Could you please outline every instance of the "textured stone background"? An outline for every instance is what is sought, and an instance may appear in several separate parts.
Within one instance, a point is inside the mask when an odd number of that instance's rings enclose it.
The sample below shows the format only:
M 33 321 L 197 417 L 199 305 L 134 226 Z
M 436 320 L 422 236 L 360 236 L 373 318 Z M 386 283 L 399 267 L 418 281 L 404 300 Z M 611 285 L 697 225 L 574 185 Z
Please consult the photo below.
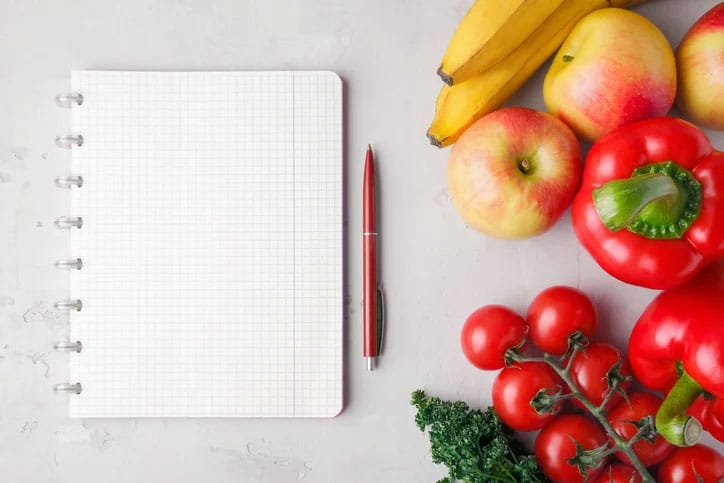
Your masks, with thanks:
M 534 240 L 510 243 L 488 239 L 464 228 L 448 199 L 445 184 L 445 154 L 428 145 L 424 136 L 439 84 L 434 72 L 451 33 L 471 1 L 351 0 L 293 0 L 23 1 L 1 0 L 0 5 L 0 355 L 0 466 L 6 482 L 290 482 L 433 482 L 444 473 L 430 462 L 426 438 L 413 425 L 408 393 L 420 386 L 440 396 L 462 398 L 479 405 L 488 404 L 493 373 L 480 373 L 465 362 L 458 347 L 458 329 L 467 314 L 481 304 L 498 302 L 523 310 L 537 291 L 551 284 L 575 284 L 592 294 L 601 318 L 600 337 L 623 347 L 634 320 L 655 293 L 626 286 L 606 276 L 577 244 L 567 214 L 551 232 Z M 69 129 L 69 113 L 54 106 L 53 95 L 67 90 L 70 68 L 121 69 L 334 69 L 346 79 L 348 251 L 347 408 L 337 419 L 323 420 L 70 420 L 65 397 L 53 395 L 51 385 L 67 378 L 67 357 L 53 353 L 50 346 L 67 331 L 67 319 L 50 309 L 54 300 L 67 296 L 67 280 L 51 266 L 55 258 L 69 255 L 67 235 L 51 226 L 54 218 L 67 212 L 68 193 L 53 187 L 52 178 L 67 171 L 69 154 L 54 147 L 53 137 Z M 361 168 L 365 145 L 374 143 L 381 167 L 383 279 L 387 290 L 389 323 L 382 369 L 372 374 L 365 373 L 360 346 L 361 300 L 359 254 Z M 653 0 L 637 9 L 656 22 L 675 46 L 691 23 L 716 1 Z M 541 71 L 510 103 L 542 108 Z M 724 149 L 724 134 L 712 135 L 716 145 Z

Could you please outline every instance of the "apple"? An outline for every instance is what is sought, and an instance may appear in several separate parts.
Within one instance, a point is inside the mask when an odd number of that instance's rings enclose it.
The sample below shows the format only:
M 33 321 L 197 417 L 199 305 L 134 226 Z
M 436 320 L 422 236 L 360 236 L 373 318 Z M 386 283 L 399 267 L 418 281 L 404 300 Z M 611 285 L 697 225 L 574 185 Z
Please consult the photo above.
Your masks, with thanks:
M 645 17 L 624 9 L 606 8 L 589 13 L 578 22 L 558 51 L 544 79 L 544 100 L 548 111 L 565 122 L 583 139 L 594 141 L 603 135 L 625 124 L 646 118 L 666 115 L 672 106 L 676 95 L 676 69 L 673 51 L 663 33 Z
M 581 160 L 580 147 L 574 134 L 564 123 L 547 113 L 520 107 L 508 107 L 488 114 L 471 125 L 459 138 L 451 151 L 447 166 L 448 190 L 455 207 L 467 225 L 494 237 L 509 239 L 527 238 L 540 234 L 549 229 L 560 217 L 570 203 L 578 187 L 581 173 Z
M 724 2 L 715 6 L 701 17 L 685 35 L 676 52 L 679 84 L 677 98 L 677 105 L 695 123 L 718 130 L 724 130 L 724 63 Z

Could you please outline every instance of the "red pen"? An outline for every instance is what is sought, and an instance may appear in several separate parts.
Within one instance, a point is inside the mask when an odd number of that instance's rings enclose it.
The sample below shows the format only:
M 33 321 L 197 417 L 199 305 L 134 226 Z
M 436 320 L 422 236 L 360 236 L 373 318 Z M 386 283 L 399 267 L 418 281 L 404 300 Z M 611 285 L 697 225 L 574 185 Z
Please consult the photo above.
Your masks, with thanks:
M 374 159 L 372 149 L 368 144 L 365 160 L 363 186 L 363 338 L 363 354 L 367 361 L 368 370 L 373 370 L 376 359 L 380 353 L 384 316 L 384 310 L 381 286 L 377 284 L 376 269 L 376 247 L 377 235 L 375 220 L 375 178 Z

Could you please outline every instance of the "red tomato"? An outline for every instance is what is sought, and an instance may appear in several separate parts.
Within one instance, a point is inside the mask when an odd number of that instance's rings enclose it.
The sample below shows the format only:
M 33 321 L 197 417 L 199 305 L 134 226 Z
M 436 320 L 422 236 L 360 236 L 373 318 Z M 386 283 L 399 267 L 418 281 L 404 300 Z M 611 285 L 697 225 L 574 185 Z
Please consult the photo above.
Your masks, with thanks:
M 576 442 L 584 449 L 589 450 L 601 447 L 606 444 L 607 438 L 602 428 L 597 424 L 584 416 L 573 414 L 565 414 L 557 417 L 548 423 L 540 432 L 535 442 L 535 451 L 536 457 L 543 471 L 553 482 L 568 483 L 575 483 L 594 480 L 603 470 L 606 458 L 602 459 L 597 466 L 587 468 L 583 476 L 576 466 L 570 464 L 570 459 L 576 455 Z
M 657 483 L 718 483 L 724 476 L 724 457 L 715 450 L 707 446 L 699 444 L 692 446 L 675 448 L 659 467 L 657 474 Z
M 481 369 L 490 370 L 496 370 L 501 368 L 505 365 L 504 360 L 505 351 L 516 346 L 524 339 L 527 329 L 526 323 L 522 317 L 510 309 L 500 305 L 488 305 L 478 309 L 469 316 L 463 326 L 461 336 L 461 343 L 464 354 L 473 365 Z
M 571 366 L 571 376 L 584 394 L 594 405 L 599 406 L 603 401 L 608 391 L 608 385 L 606 377 L 608 372 L 620 359 L 622 363 L 620 371 L 623 376 L 630 376 L 631 372 L 627 363 L 620 351 L 610 344 L 593 342 L 575 357 Z M 621 393 L 616 393 L 611 399 L 607 407 L 611 407 L 622 399 Z M 627 381 L 620 385 L 624 390 L 630 387 L 632 381 Z M 574 398 L 573 403 L 579 407 L 584 407 Z
M 615 463 L 605 468 L 593 483 L 641 483 L 643 480 L 640 474 L 634 468 L 619 463 Z
M 543 389 L 550 395 L 555 394 L 563 387 L 563 383 L 553 369 L 543 362 L 522 362 L 503 369 L 496 378 L 493 384 L 492 392 L 493 406 L 502 421 L 512 428 L 521 431 L 531 431 L 541 428 L 545 423 L 554 418 L 561 408 L 563 401 L 556 401 L 549 412 L 539 413 L 531 404 L 531 400 Z
M 614 430 L 626 441 L 632 438 L 637 432 L 637 427 L 630 421 L 637 421 L 646 416 L 650 415 L 654 416 L 662 402 L 661 398 L 649 393 L 637 392 L 628 395 L 628 401 L 623 400 L 610 410 L 607 418 Z M 644 466 L 651 466 L 659 463 L 670 453 L 673 448 L 661 435 L 656 435 L 654 443 L 642 439 L 633 445 L 633 449 L 638 456 Z M 630 459 L 622 452 L 616 452 L 616 457 L 626 464 L 630 464 Z
M 568 339 L 574 332 L 579 331 L 590 338 L 595 330 L 596 322 L 596 316 L 594 306 L 588 297 L 581 291 L 575 288 L 566 286 L 554 286 L 543 291 L 536 296 L 528 308 L 527 319 L 530 329 L 530 338 L 540 349 L 551 354 L 558 355 L 565 353 L 568 348 Z

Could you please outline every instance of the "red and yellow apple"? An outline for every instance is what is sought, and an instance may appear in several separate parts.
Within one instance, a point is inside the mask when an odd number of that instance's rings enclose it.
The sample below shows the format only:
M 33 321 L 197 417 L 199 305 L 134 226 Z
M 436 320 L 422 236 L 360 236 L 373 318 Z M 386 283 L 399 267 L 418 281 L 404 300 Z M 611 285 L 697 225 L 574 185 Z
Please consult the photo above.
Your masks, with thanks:
M 565 122 L 583 139 L 594 141 L 603 135 L 625 124 L 646 118 L 666 115 L 672 106 L 676 95 L 676 69 L 673 51 L 663 33 L 645 17 L 625 9 L 605 8 L 588 14 L 578 22 L 558 51 L 544 80 L 544 101 L 549 112 Z
M 724 131 L 724 69 L 724 2 L 715 6 L 701 17 L 691 28 L 684 37 L 677 50 L 676 55 L 678 74 L 678 84 L 677 105 L 692 121 L 703 126 Z
M 580 147 L 574 133 L 561 121 L 546 113 L 527 108 L 509 107 L 492 112 L 472 124 L 460 137 L 454 146 L 448 161 L 448 188 L 454 205 L 466 224 L 479 231 L 498 238 L 513 239 L 532 237 L 549 229 L 560 217 L 570 203 L 579 184 L 581 171 Z

